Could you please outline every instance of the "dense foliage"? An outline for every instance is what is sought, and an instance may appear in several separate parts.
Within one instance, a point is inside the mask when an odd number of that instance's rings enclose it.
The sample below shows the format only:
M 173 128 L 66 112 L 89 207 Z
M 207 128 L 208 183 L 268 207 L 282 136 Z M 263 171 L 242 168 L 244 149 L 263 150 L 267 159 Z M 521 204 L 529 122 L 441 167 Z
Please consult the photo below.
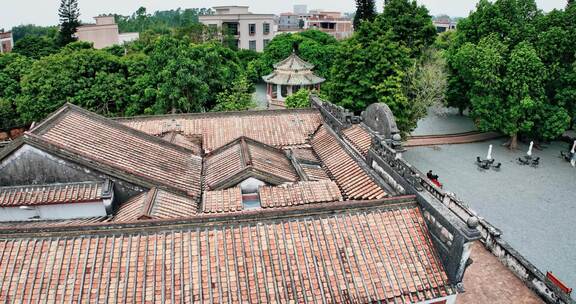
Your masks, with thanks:
M 252 99 L 252 95 L 249 82 L 245 76 L 241 75 L 233 82 L 231 87 L 218 94 L 216 100 L 216 104 L 212 111 L 238 111 L 247 110 L 255 107 L 255 104 Z
M 15 43 L 26 36 L 45 37 L 53 40 L 57 37 L 58 33 L 58 26 L 38 26 L 31 24 L 27 25 L 23 25 L 15 26 L 11 29 L 13 37 Z
M 305 108 L 310 107 L 310 91 L 307 89 L 301 89 L 286 98 L 285 103 L 287 108 Z
M 503 132 L 511 137 L 510 146 L 515 149 L 518 135 L 547 140 L 555 138 L 569 127 L 570 117 L 574 118 L 576 97 L 574 70 L 576 42 L 576 7 L 569 4 L 565 10 L 555 10 L 545 14 L 539 10 L 533 0 L 499 0 L 492 3 L 486 0 L 481 0 L 469 17 L 460 21 L 456 35 L 445 42 L 450 45 L 446 54 L 450 72 L 448 94 L 448 102 L 462 111 L 467 108 L 482 130 Z
M 148 30 L 156 30 L 159 28 L 169 29 L 174 28 L 186 28 L 200 24 L 199 23 L 198 16 L 203 15 L 210 15 L 214 13 L 211 9 L 201 8 L 180 9 L 163 11 L 157 11 L 152 14 L 147 13 L 145 6 L 140 8 L 130 16 L 125 16 L 114 14 L 120 32 L 138 32 L 142 33 Z

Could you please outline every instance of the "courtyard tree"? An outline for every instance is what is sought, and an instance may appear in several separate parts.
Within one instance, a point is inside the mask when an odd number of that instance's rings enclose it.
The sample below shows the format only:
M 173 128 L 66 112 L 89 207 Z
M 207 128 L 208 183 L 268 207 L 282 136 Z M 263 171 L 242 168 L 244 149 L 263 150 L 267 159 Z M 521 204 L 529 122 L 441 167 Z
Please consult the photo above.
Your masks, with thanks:
M 334 62 L 328 82 L 325 86 L 331 101 L 358 113 L 366 108 L 370 104 L 378 102 L 387 102 L 397 119 L 399 127 L 403 132 L 408 132 L 415 122 L 408 121 L 411 114 L 407 112 L 410 108 L 404 87 L 406 72 L 413 64 L 413 60 L 409 57 L 410 51 L 398 42 L 394 41 L 392 32 L 390 29 L 386 34 L 372 38 L 357 35 L 343 42 L 338 48 L 334 56 Z M 362 28 L 374 25 L 370 23 L 363 23 Z
M 469 107 L 481 130 L 499 130 L 511 136 L 510 147 L 515 148 L 518 135 L 522 135 L 537 139 L 552 139 L 562 133 L 569 125 L 569 117 L 575 118 L 573 64 L 576 60 L 574 50 L 576 46 L 576 7 L 569 5 L 563 10 L 554 10 L 545 14 L 540 11 L 533 0 L 524 1 L 516 0 L 498 0 L 493 2 L 481 0 L 470 16 L 459 22 L 455 37 L 446 52 L 449 74 L 447 99 L 449 105 L 456 106 L 461 110 Z M 486 46 L 497 39 L 505 48 L 491 48 Z
M 77 28 L 80 24 L 79 18 L 80 14 L 77 0 L 61 0 L 59 11 L 60 28 L 59 35 L 59 44 L 63 46 L 67 44 L 76 40 L 74 36 L 76 32 Z

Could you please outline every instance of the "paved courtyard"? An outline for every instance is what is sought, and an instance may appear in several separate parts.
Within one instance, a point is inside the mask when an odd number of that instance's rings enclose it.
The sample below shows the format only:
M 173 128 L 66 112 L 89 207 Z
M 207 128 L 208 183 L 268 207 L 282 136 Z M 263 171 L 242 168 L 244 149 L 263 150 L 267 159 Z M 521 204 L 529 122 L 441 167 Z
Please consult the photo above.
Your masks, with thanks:
M 465 116 L 458 115 L 458 110 L 454 108 L 447 108 L 440 109 L 433 107 L 435 108 L 429 108 L 427 117 L 424 118 L 418 122 L 418 126 L 412 133 L 412 135 L 427 135 L 446 134 L 450 134 L 474 131 L 477 130 L 472 120 Z
M 559 157 L 560 151 L 568 149 L 568 144 L 561 142 L 555 142 L 545 147 L 542 151 L 534 150 L 534 157 L 541 157 L 541 165 L 537 168 L 517 164 L 516 159 L 524 155 L 528 149 L 527 145 L 522 144 L 517 152 L 513 152 L 502 146 L 506 139 L 500 139 L 485 142 L 457 145 L 449 145 L 409 148 L 403 157 L 422 171 L 432 170 L 438 175 L 446 190 L 455 193 L 483 217 L 503 231 L 504 238 L 531 262 L 544 272 L 550 270 L 571 287 L 576 287 L 576 170 Z M 499 172 L 492 170 L 485 171 L 478 169 L 475 163 L 476 156 L 486 157 L 489 143 L 493 145 L 493 157 L 503 165 Z M 427 131 L 435 132 L 433 126 Z

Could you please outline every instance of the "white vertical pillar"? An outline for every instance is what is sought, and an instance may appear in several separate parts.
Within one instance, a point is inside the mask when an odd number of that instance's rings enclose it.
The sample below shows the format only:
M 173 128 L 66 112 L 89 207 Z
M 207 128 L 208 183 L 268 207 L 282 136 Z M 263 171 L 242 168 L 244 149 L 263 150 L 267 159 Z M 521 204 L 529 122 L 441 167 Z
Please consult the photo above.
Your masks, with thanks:
M 277 88 L 277 100 L 284 100 L 284 97 L 282 95 L 282 85 L 279 85 L 278 83 Z

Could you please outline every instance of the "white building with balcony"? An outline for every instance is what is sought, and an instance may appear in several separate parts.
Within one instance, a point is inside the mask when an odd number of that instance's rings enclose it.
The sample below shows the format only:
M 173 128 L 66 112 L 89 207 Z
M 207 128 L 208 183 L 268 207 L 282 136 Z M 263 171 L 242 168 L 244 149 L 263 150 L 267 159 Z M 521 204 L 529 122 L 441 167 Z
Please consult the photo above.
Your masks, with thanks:
M 262 52 L 267 44 L 270 42 L 277 32 L 277 28 L 274 14 L 256 14 L 249 12 L 249 6 L 218 6 L 212 8 L 216 11 L 214 15 L 209 15 L 199 16 L 199 21 L 207 26 L 217 28 L 233 36 L 239 49 L 250 49 L 258 52 Z

